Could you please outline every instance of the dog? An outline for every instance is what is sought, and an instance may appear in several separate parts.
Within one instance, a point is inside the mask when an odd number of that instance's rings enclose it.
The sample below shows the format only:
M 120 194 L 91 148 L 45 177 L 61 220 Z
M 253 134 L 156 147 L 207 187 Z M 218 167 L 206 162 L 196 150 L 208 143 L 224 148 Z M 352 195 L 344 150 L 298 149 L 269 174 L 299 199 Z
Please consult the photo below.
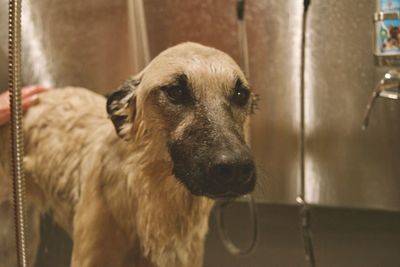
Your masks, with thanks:
M 215 200 L 222 198 L 234 198 L 253 191 L 256 180 L 255 166 L 248 144 L 248 125 L 256 101 L 243 72 L 230 56 L 216 49 L 193 43 L 183 43 L 168 49 L 161 53 L 140 73 L 127 81 L 107 99 L 86 89 L 69 87 L 59 90 L 51 90 L 40 95 L 40 104 L 30 109 L 24 116 L 25 155 L 24 164 L 27 181 L 27 194 L 29 214 L 34 238 L 30 245 L 34 255 L 38 244 L 38 223 L 40 214 L 50 212 L 55 220 L 73 239 L 72 267 L 117 267 L 122 266 L 149 267 L 202 267 L 205 236 L 208 230 L 208 219 Z M 0 203 L 10 203 L 12 191 L 9 176 L 10 164 L 7 152 L 9 148 L 7 127 L 1 127 L 0 132 Z

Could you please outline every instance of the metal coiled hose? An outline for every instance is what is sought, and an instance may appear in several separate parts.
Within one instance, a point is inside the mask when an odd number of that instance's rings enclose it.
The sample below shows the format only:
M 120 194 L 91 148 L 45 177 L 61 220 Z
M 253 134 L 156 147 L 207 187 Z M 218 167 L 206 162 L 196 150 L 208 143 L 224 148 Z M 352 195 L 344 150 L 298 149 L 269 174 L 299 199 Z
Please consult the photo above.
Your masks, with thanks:
M 21 0 L 9 0 L 8 41 L 8 53 L 9 57 L 8 66 L 8 83 L 10 95 L 10 99 L 11 119 L 10 123 L 11 135 L 11 150 L 13 186 L 14 206 L 17 250 L 18 264 L 19 267 L 27 267 L 27 257 L 25 233 L 26 233 L 26 220 L 25 197 L 25 180 L 23 168 L 23 163 L 24 147 L 23 140 L 22 117 L 21 92 L 21 84 L 20 80 L 21 74 Z

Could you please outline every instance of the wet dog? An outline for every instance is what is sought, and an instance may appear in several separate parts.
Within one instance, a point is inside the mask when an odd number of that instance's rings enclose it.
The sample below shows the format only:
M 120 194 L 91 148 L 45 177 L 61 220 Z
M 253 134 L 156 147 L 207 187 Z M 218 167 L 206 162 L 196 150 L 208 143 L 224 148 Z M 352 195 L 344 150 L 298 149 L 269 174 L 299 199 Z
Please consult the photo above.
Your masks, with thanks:
M 244 75 L 236 63 L 226 54 L 215 49 L 192 43 L 186 43 L 167 49 L 156 57 L 141 73 L 129 80 L 107 99 L 82 88 L 68 88 L 46 92 L 40 95 L 41 103 L 27 112 L 24 122 L 26 153 L 25 164 L 30 215 L 35 233 L 31 246 L 38 246 L 38 218 L 39 214 L 49 210 L 56 221 L 69 233 L 73 240 L 72 267 L 122 266 L 193 267 L 202 265 L 204 242 L 208 227 L 208 218 L 215 199 L 236 197 L 251 192 L 254 188 L 256 176 L 254 164 L 247 142 L 247 127 L 255 102 Z M 6 127 L 0 129 L 1 138 L 0 147 L 0 202 L 5 203 L 11 200 L 11 192 Z

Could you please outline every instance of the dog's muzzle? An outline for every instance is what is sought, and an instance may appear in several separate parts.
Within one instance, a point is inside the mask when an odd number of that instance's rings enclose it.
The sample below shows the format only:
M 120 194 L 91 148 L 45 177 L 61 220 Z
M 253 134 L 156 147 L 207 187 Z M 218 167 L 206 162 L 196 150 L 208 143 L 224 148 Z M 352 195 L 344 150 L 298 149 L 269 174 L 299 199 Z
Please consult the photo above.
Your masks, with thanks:
M 231 146 L 224 146 L 226 149 L 220 149 L 216 146 L 201 147 L 195 146 L 187 146 L 181 143 L 169 145 L 169 150 L 174 165 L 173 169 L 173 173 L 179 181 L 181 181 L 192 194 L 202 196 L 206 196 L 212 198 L 234 198 L 251 192 L 254 190 L 256 179 L 256 172 L 254 162 L 247 145 L 243 144 Z
M 243 157 L 243 154 L 236 158 L 235 155 L 229 155 L 222 153 L 218 155 L 216 160 L 210 165 L 209 172 L 209 186 L 207 186 L 208 195 L 211 197 L 221 198 L 228 197 L 236 197 L 253 191 L 255 184 L 255 169 L 253 161 L 250 157 Z

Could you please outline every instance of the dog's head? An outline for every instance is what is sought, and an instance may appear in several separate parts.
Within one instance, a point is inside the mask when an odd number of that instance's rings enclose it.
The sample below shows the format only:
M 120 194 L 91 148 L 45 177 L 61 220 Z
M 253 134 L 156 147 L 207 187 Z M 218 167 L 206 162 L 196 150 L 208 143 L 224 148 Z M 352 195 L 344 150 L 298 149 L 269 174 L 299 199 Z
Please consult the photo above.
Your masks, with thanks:
M 192 43 L 185 43 L 166 50 L 159 55 L 138 75 L 124 85 L 110 96 L 107 102 L 107 110 L 119 136 L 134 142 L 144 141 L 137 137 L 139 131 L 142 136 L 150 136 L 156 142 L 162 142 L 168 153 L 173 166 L 172 171 L 176 178 L 193 194 L 217 198 L 234 197 L 251 192 L 254 188 L 256 176 L 254 162 L 248 146 L 246 126 L 255 104 L 255 99 L 241 70 L 231 57 L 219 50 Z

